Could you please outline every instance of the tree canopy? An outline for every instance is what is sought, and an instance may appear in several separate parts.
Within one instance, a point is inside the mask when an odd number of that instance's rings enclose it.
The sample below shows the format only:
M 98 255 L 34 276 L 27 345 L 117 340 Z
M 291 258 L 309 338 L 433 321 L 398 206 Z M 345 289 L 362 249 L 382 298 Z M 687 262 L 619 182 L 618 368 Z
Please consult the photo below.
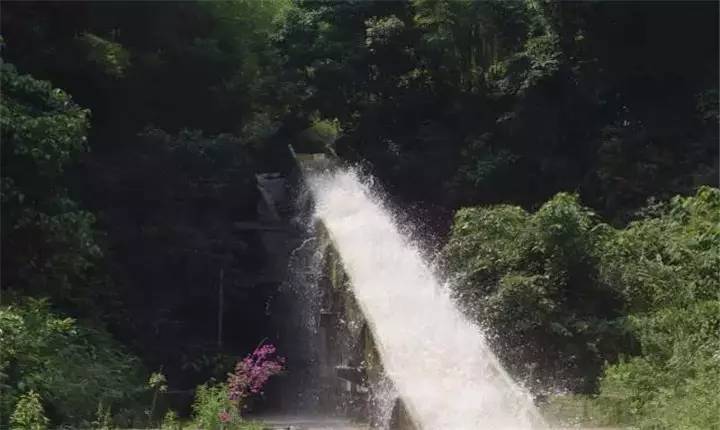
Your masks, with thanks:
M 180 392 L 228 371 L 222 366 L 276 332 L 276 318 L 267 312 L 280 286 L 266 273 L 273 256 L 252 226 L 258 221 L 257 173 L 293 174 L 288 142 L 302 150 L 327 152 L 372 172 L 398 207 L 411 208 L 420 227 L 436 238 L 458 298 L 469 315 L 483 325 L 496 352 L 514 375 L 538 394 L 561 390 L 590 396 L 601 405 L 626 405 L 618 421 L 651 428 L 709 428 L 717 424 L 718 327 L 719 197 L 718 190 L 718 4 L 705 1 L 667 2 L 413 0 L 409 1 L 235 0 L 158 2 L 2 2 L 0 80 L 2 293 L 0 307 L 0 426 L 13 422 L 59 425 L 89 425 L 101 415 L 124 425 L 146 425 L 148 417 L 134 404 L 152 395 L 142 382 L 149 370 L 161 369 Z M 224 281 L 228 287 L 227 343 L 216 345 L 217 288 Z

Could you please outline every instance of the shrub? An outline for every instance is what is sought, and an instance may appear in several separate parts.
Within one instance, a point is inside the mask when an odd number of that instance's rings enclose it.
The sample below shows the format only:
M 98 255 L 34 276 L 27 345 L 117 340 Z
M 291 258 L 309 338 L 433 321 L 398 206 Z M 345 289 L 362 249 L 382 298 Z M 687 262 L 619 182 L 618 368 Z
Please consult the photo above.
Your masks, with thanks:
M 86 134 L 89 126 L 89 112 L 75 104 L 69 95 L 45 82 L 18 73 L 12 65 L 0 62 L 0 81 L 3 91 L 0 101 L 0 126 L 2 145 L 0 203 L 2 207 L 0 238 L 3 246 L 2 261 L 3 285 L 25 294 L 49 296 L 58 304 L 73 305 L 89 313 L 94 312 L 103 293 L 103 288 L 96 288 L 98 280 L 94 268 L 102 252 L 96 241 L 94 227 L 95 217 L 72 200 L 64 186 L 63 170 L 87 150 Z
M 599 378 L 597 397 L 568 396 L 597 422 L 630 425 L 651 429 L 697 429 L 720 428 L 720 397 L 716 396 L 720 380 L 720 283 L 720 189 L 702 186 L 694 196 L 673 198 L 670 202 L 653 205 L 641 211 L 638 219 L 620 230 L 598 222 L 592 212 L 582 207 L 572 195 L 559 194 L 532 214 L 511 206 L 462 209 L 456 214 L 452 235 L 445 251 L 450 269 L 460 274 L 456 281 L 457 293 L 468 306 L 470 313 L 487 326 L 495 349 L 515 376 L 541 375 L 540 387 L 557 386 L 557 380 L 584 380 L 584 384 L 565 384 L 572 392 L 589 391 Z M 517 363 L 530 363 L 536 367 L 527 369 Z
M 276 356 L 276 349 L 273 345 L 265 344 L 257 347 L 253 352 L 237 363 L 234 373 L 230 374 L 228 380 L 229 398 L 237 403 L 238 410 L 242 405 L 244 399 L 251 395 L 260 393 L 263 387 L 271 377 L 281 372 L 284 367 L 285 358 Z
M 43 430 L 47 428 L 48 420 L 45 416 L 40 397 L 35 391 L 32 390 L 27 393 L 21 395 L 10 418 L 10 428 L 14 430 Z
M 576 196 L 561 193 L 545 204 L 533 215 L 518 207 L 503 205 L 486 208 L 465 208 L 457 212 L 445 254 L 450 272 L 457 274 L 454 284 L 461 303 L 467 304 L 468 312 L 486 327 L 491 343 L 505 365 L 517 376 L 524 379 L 536 390 L 554 388 L 591 392 L 605 360 L 611 359 L 622 343 L 622 335 L 614 320 L 620 309 L 619 296 L 599 278 L 598 245 L 608 227 L 598 222 L 590 210 L 581 206 Z
M 164 374 L 160 372 L 153 372 L 150 376 L 147 383 L 147 387 L 152 393 L 152 398 L 151 402 L 150 409 L 146 412 L 148 420 L 148 427 L 152 422 L 153 418 L 155 414 L 155 410 L 157 403 L 159 395 L 167 391 L 167 380 Z
M 114 78 L 119 78 L 123 77 L 130 66 L 130 54 L 128 50 L 118 43 L 90 33 L 84 33 L 77 37 L 78 44 L 86 51 L 87 60 L 103 72 L 108 75 Z
M 720 190 L 702 186 L 694 197 L 675 197 L 667 204 L 657 205 L 646 210 L 647 216 L 609 236 L 603 247 L 603 276 L 624 295 L 628 316 L 623 322 L 639 343 L 639 354 L 625 358 L 607 368 L 601 383 L 600 399 L 622 399 L 628 412 L 627 420 L 644 428 L 661 429 L 703 429 L 720 427 L 720 398 L 716 395 L 720 382 L 720 280 L 716 269 L 720 266 Z
M 95 420 L 91 423 L 94 430 L 110 430 L 114 428 L 113 424 L 112 415 L 112 411 L 110 407 L 106 407 L 101 400 L 98 404 L 97 411 L 95 416 Z
M 178 418 L 176 412 L 172 410 L 168 410 L 163 417 L 162 422 L 160 428 L 163 430 L 182 430 L 182 425 Z
M 327 119 L 314 119 L 309 127 L 298 135 L 297 140 L 298 149 L 302 152 L 322 152 L 333 151 L 336 140 L 342 132 L 339 121 L 336 119 L 331 120 Z
M 33 390 L 42 396 L 49 416 L 55 424 L 86 424 L 94 419 L 98 402 L 108 406 L 131 402 L 134 396 L 143 392 L 140 366 L 136 358 L 126 353 L 103 331 L 86 328 L 69 318 L 62 317 L 50 311 L 48 303 L 44 300 L 26 299 L 19 303 L 0 307 L 0 382 L 5 386 L 0 402 L 3 418 L 7 416 L 24 391 Z
M 204 384 L 197 387 L 194 402 L 192 406 L 194 423 L 200 428 L 204 430 L 219 430 L 240 422 L 239 412 L 235 404 L 229 397 L 227 384 L 222 383 L 213 385 L 208 384 Z
M 233 373 L 229 373 L 227 383 L 211 385 L 207 384 L 202 385 L 197 388 L 195 400 L 192 407 L 195 423 L 201 428 L 208 430 L 232 428 L 243 429 L 254 429 L 256 424 L 241 421 L 241 411 L 245 400 L 252 395 L 259 394 L 270 377 L 283 371 L 285 359 L 276 355 L 276 348 L 270 344 L 261 344 L 253 352 L 237 363 Z

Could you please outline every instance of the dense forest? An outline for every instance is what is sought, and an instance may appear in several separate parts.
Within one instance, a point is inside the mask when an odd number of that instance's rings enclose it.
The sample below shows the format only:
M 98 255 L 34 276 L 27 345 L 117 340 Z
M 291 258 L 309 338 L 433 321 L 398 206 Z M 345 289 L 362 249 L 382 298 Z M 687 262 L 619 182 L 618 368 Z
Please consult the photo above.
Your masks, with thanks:
M 194 389 L 211 377 L 224 378 L 235 362 L 277 330 L 264 308 L 277 283 L 262 270 L 270 258 L 256 233 L 237 226 L 257 219 L 256 173 L 287 172 L 293 167 L 287 145 L 334 155 L 373 174 L 397 208 L 408 213 L 432 241 L 467 313 L 487 329 L 494 348 L 511 373 L 552 409 L 555 394 L 589 403 L 606 424 L 656 429 L 710 429 L 720 427 L 720 278 L 720 230 L 718 70 L 718 3 L 709 1 L 556 2 L 547 0 L 277 1 L 238 0 L 210 2 L 3 2 L 1 11 L 2 277 L 0 301 L 0 427 L 41 429 L 48 425 L 107 427 L 158 424 L 169 406 L 188 417 Z M 216 287 L 223 280 L 235 287 L 224 342 L 216 342 Z M 193 415 L 201 421 L 204 407 L 223 396 L 212 385 L 200 385 Z M 167 391 L 191 392 L 157 406 L 155 401 Z M 221 425 L 209 418 L 206 428 Z

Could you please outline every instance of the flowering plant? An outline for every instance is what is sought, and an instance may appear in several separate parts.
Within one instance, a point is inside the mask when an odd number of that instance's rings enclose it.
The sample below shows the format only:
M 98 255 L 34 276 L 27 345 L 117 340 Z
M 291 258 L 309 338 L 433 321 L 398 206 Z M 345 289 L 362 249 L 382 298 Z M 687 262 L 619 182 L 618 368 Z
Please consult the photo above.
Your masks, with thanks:
M 271 377 L 282 372 L 285 367 L 285 358 L 277 355 L 275 346 L 271 344 L 260 344 L 253 352 L 237 363 L 234 372 L 228 375 L 227 388 L 227 394 L 228 398 L 233 404 L 239 413 L 243 400 L 252 395 L 261 393 L 263 387 Z M 217 417 L 224 423 L 230 421 L 231 415 L 228 411 L 222 410 Z
M 266 383 L 270 377 L 279 373 L 284 370 L 285 358 L 276 355 L 276 348 L 271 344 L 265 344 L 259 346 L 250 354 L 236 364 L 234 373 L 229 374 L 228 383 L 229 398 L 234 401 L 239 401 L 253 394 L 261 393 L 262 388 Z

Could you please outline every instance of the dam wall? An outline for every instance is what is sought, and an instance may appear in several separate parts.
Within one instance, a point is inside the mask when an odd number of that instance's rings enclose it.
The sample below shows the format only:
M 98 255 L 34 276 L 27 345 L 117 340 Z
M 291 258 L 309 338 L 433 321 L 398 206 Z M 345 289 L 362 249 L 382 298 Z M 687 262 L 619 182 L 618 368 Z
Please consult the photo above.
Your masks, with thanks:
M 343 266 L 342 259 L 321 221 L 310 219 L 304 220 L 312 224 L 307 226 L 313 241 L 313 252 L 317 253 L 314 263 L 318 265 L 313 285 L 306 286 L 315 290 L 312 296 L 317 301 L 309 306 L 314 315 L 309 316 L 308 320 L 316 324 L 311 343 L 315 346 L 318 407 L 325 413 L 334 413 L 368 423 L 372 428 L 399 430 L 412 430 L 416 428 L 389 380 L 385 375 L 372 332 L 354 297 L 349 278 Z M 318 169 L 333 169 L 337 162 L 326 154 L 297 154 L 291 150 L 298 164 L 298 171 L 292 178 L 296 191 L 303 188 L 303 177 Z M 290 270 L 308 270 L 301 267 L 291 267 Z

